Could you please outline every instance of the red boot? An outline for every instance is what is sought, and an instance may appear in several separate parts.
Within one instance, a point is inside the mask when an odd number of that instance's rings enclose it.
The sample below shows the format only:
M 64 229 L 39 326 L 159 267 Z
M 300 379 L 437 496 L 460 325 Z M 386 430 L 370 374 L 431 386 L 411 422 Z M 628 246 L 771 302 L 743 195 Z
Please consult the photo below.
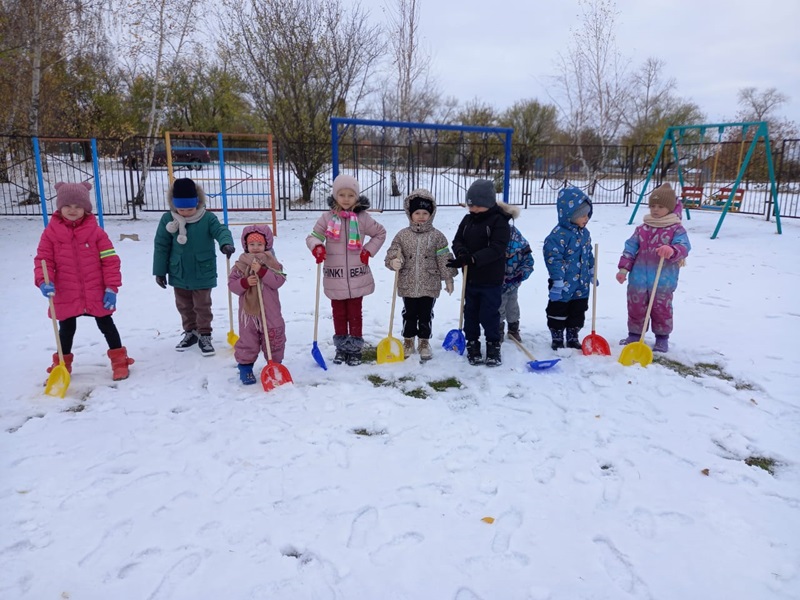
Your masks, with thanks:
M 71 374 L 73 360 L 74 356 L 70 353 L 63 356 L 66 369 Z M 52 356 L 53 364 L 45 370 L 49 373 L 53 370 L 53 368 L 60 365 L 58 352 Z
M 111 361 L 113 373 L 112 379 L 116 381 L 128 378 L 129 374 L 129 365 L 131 365 L 135 362 L 134 359 L 128 357 L 126 347 L 120 347 L 122 348 L 108 350 L 107 354 Z

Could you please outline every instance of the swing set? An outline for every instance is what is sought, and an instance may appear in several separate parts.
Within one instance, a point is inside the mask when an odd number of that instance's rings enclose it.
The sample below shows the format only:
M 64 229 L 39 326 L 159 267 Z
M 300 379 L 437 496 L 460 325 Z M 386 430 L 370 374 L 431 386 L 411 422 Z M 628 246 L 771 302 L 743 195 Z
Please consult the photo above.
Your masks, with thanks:
M 778 234 L 782 233 L 777 187 L 768 132 L 767 122 L 749 122 L 672 126 L 666 129 L 628 223 L 632 224 L 667 143 L 670 143 L 681 189 L 680 198 L 689 221 L 691 217 L 690 210 L 696 209 L 720 211 L 720 218 L 710 239 L 716 239 L 727 212 L 740 212 L 744 196 L 745 189 L 740 187 L 744 175 L 751 162 L 759 141 L 763 141 L 765 158 L 770 186 L 769 190 L 776 220 Z M 720 168 L 720 157 L 733 151 L 738 142 L 723 142 L 723 133 L 727 130 L 738 130 L 741 134 L 741 140 L 738 144 L 738 158 L 735 177 L 731 183 Z M 688 145 L 704 147 L 712 146 L 712 150 L 701 159 L 693 174 L 696 180 L 692 183 L 686 180 L 682 163 L 687 158 L 680 156 L 679 149 Z M 708 194 L 703 185 L 703 176 L 711 161 L 711 178 Z M 707 142 L 706 134 L 714 130 L 718 133 L 716 142 Z M 748 133 L 753 133 L 752 139 L 748 140 Z M 718 177 L 724 181 L 718 183 Z

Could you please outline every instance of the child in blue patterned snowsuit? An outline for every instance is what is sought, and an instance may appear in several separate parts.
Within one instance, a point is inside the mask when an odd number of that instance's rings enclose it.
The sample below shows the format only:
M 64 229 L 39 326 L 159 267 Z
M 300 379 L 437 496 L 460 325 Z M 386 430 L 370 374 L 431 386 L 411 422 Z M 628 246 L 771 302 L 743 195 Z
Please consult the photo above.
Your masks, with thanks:
M 520 309 L 518 299 L 518 292 L 522 282 L 529 278 L 534 269 L 534 260 L 529 243 L 515 226 L 511 224 L 509 241 L 506 251 L 506 260 L 500 310 L 500 319 L 501 341 L 503 340 L 506 321 L 508 325 L 508 336 L 520 342 L 522 341 L 519 330 L 520 320 Z M 520 207 L 504 205 L 504 210 L 515 220 L 520 215 Z
M 557 200 L 558 224 L 545 239 L 543 251 L 548 274 L 549 301 L 546 308 L 547 322 L 552 338 L 551 349 L 556 350 L 565 346 L 564 335 L 566 329 L 566 347 L 580 349 L 579 332 L 584 325 L 595 262 L 590 234 L 586 226 L 593 213 L 591 199 L 578 187 L 566 187 L 559 192 Z

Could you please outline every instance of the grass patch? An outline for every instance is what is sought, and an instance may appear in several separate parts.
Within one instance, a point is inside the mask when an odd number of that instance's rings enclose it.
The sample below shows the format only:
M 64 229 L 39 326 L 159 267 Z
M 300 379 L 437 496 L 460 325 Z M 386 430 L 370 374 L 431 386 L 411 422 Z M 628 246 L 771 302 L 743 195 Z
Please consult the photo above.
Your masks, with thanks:
M 393 384 L 389 381 L 385 379 L 378 375 L 371 374 L 367 376 L 367 380 L 371 383 L 376 387 L 391 387 Z
M 733 382 L 736 390 L 755 390 L 756 386 L 751 383 L 743 381 L 736 381 L 734 377 L 728 373 L 719 365 L 715 363 L 707 363 L 701 362 L 694 365 L 688 365 L 672 359 L 667 358 L 663 356 L 655 356 L 653 362 L 669 369 L 685 377 L 693 376 L 694 377 L 714 377 L 729 382 Z
M 463 386 L 457 378 L 453 377 L 448 378 L 429 382 L 428 385 L 436 391 L 441 392 L 446 391 L 447 389 L 454 388 L 459 389 Z
M 404 392 L 405 395 L 413 398 L 424 399 L 428 398 L 429 396 L 428 392 L 423 388 L 418 388 L 420 387 Z
M 372 346 L 367 346 L 365 345 L 362 350 L 362 362 L 368 362 L 372 363 L 377 362 L 377 348 Z
M 76 404 L 78 405 L 71 406 L 67 408 L 64 412 L 68 412 L 77 413 L 81 412 L 85 409 L 85 405 L 83 404 Z
M 364 428 L 356 428 L 351 431 L 356 435 L 368 437 L 384 435 L 386 434 L 386 430 L 371 430 Z
M 771 475 L 773 475 L 778 462 L 769 457 L 757 456 L 749 456 L 744 461 L 748 466 L 752 466 L 760 468 L 766 471 Z

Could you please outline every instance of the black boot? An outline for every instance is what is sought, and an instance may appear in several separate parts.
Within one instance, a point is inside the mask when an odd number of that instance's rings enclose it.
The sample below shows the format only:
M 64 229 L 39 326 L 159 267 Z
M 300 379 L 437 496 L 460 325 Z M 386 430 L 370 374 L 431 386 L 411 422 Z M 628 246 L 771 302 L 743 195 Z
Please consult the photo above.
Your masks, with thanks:
M 467 356 L 468 360 L 471 365 L 480 365 L 484 363 L 483 357 L 481 351 L 481 346 L 480 341 L 476 340 L 467 341 Z
M 550 330 L 552 338 L 551 349 L 555 350 L 559 349 L 564 348 L 564 329 L 555 329 L 551 328 Z
M 522 342 L 521 337 L 519 330 L 519 321 L 514 322 L 510 322 L 508 325 L 508 338 L 512 338 L 518 342 Z
M 334 335 L 333 340 L 335 347 L 336 351 L 334 356 L 333 363 L 339 365 L 344 363 L 347 359 L 347 353 L 345 345 L 348 336 L 344 335 Z
M 502 364 L 501 355 L 500 342 L 487 342 L 487 349 L 485 365 L 489 366 L 498 366 Z
M 579 334 L 580 328 L 567 328 L 566 333 L 566 347 L 574 349 L 580 349 L 582 348 L 581 344 L 579 340 Z

